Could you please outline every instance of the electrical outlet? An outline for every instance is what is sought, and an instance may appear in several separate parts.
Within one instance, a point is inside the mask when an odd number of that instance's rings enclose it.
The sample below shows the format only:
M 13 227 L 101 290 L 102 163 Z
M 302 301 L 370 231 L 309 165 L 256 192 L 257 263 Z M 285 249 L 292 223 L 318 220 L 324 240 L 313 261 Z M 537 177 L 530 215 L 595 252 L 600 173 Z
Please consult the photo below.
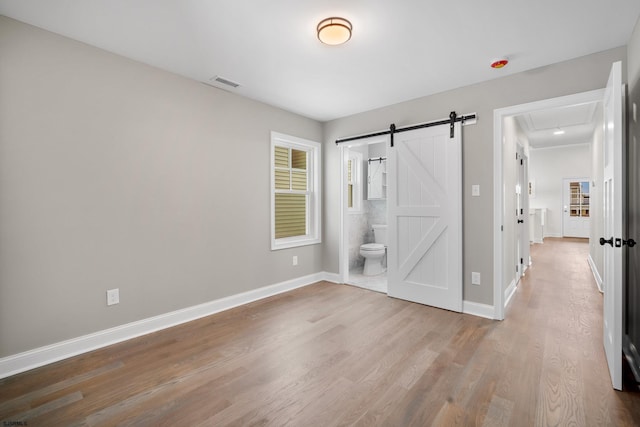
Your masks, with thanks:
M 119 302 L 119 289 L 115 289 L 107 290 L 107 304 L 108 306 L 118 304 Z
M 478 272 L 472 272 L 471 275 L 471 283 L 474 285 L 480 285 L 481 283 L 481 274 Z
M 293 266 L 297 266 L 298 264 L 298 258 L 297 256 L 293 256 L 292 263 Z

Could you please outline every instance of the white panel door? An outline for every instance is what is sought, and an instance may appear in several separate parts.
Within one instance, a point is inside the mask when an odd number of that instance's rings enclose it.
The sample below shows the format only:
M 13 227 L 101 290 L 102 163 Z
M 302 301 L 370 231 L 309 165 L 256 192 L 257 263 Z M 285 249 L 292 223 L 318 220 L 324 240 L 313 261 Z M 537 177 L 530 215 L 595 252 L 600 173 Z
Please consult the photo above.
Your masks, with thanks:
M 590 234 L 590 182 L 588 178 L 582 178 L 578 179 L 563 179 L 563 237 L 569 237 L 588 238 Z
M 462 239 L 461 124 L 455 123 L 454 138 L 450 138 L 448 125 L 430 127 L 394 134 L 394 147 L 388 150 L 388 204 L 389 226 L 388 261 L 388 292 L 390 296 L 459 312 L 462 310 Z
M 515 262 L 517 273 L 516 286 L 524 274 L 525 265 L 528 265 L 528 256 L 525 262 L 525 251 L 524 247 L 530 243 L 526 237 L 525 218 L 528 217 L 528 209 L 525 209 L 525 159 L 522 147 L 517 147 L 516 159 L 517 181 L 515 190 L 516 194 L 515 200 L 516 202 L 516 213 L 515 218 L 516 222 L 515 226 L 516 242 L 515 246 L 516 250 L 516 257 Z
M 623 235 L 623 202 L 624 190 L 623 186 L 622 103 L 621 63 L 617 62 L 613 64 L 606 88 L 604 102 L 604 119 L 605 123 L 603 188 L 604 210 L 604 232 L 606 240 L 611 239 L 611 244 L 604 243 L 604 265 L 603 280 L 604 302 L 604 347 L 614 389 L 622 390 L 622 368 L 621 364 L 622 350 L 622 273 L 623 247 L 616 247 L 616 238 L 620 239 Z

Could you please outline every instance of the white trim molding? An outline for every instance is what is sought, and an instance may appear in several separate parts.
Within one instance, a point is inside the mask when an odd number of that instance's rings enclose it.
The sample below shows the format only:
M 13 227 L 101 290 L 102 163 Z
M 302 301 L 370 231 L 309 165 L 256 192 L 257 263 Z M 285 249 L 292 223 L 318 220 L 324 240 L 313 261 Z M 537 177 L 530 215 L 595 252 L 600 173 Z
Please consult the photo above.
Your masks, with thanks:
M 591 256 L 591 254 L 590 253 L 587 259 L 587 260 L 590 267 L 597 286 L 600 293 L 603 293 L 603 282 L 596 265 Z
M 338 274 L 321 272 L 230 296 L 198 305 L 122 325 L 53 344 L 6 357 L 0 359 L 0 379 L 71 357 L 144 335 L 201 318 L 255 301 L 322 281 L 340 283 Z
M 495 311 L 494 306 L 485 304 L 463 300 L 463 313 L 485 318 L 490 319 L 495 319 Z
M 505 303 L 504 308 L 506 310 L 517 288 L 515 279 L 510 284 L 504 292 L 504 299 Z
M 271 250 L 277 250 L 321 243 L 322 239 L 321 224 L 321 187 L 322 143 L 283 134 L 272 131 L 271 136 L 270 186 L 271 200 Z M 304 196 L 306 201 L 305 213 L 306 225 L 306 234 L 298 235 L 276 238 L 276 194 Z M 306 186 L 304 190 L 296 189 L 290 182 L 287 189 L 276 188 L 276 178 L 275 147 L 289 149 L 288 167 L 279 169 L 289 175 L 290 179 L 295 171 L 302 173 L 303 169 L 295 169 L 291 163 L 292 151 L 295 150 L 306 153 Z

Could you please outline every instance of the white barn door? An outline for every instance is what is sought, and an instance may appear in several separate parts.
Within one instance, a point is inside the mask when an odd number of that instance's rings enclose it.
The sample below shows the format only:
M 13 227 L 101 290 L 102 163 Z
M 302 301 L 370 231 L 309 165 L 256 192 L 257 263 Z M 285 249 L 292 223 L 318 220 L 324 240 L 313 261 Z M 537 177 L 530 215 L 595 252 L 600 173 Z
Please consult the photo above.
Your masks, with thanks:
M 604 239 L 600 242 L 604 247 L 603 290 L 604 294 L 603 311 L 604 346 L 613 388 L 622 390 L 622 317 L 623 253 L 624 247 L 621 241 L 624 236 L 623 231 L 623 199 L 624 195 L 623 178 L 622 111 L 622 102 L 621 63 L 616 61 L 613 65 L 606 89 L 604 103 L 604 120 L 605 124 L 604 151 L 603 195 L 604 203 Z
M 459 312 L 462 312 L 462 215 L 461 126 L 459 122 L 454 127 L 454 138 L 450 138 L 449 125 L 435 126 L 394 134 L 394 146 L 388 150 L 388 209 L 389 231 L 388 254 L 388 295 L 394 297 Z

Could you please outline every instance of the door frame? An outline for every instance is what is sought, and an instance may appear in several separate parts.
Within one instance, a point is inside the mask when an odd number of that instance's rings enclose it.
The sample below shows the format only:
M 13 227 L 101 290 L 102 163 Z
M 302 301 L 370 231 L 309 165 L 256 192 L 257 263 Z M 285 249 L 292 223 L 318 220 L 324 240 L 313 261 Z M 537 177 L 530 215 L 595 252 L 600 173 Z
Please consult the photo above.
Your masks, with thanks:
M 503 187 L 504 180 L 503 171 L 503 123 L 506 118 L 534 111 L 555 108 L 565 107 L 578 104 L 596 102 L 603 102 L 605 88 L 586 92 L 527 103 L 506 107 L 494 110 L 494 185 L 493 190 L 494 194 L 493 227 L 494 232 L 493 241 L 494 252 L 493 250 L 494 263 L 493 267 L 494 283 L 493 289 L 494 319 L 503 320 L 507 298 L 503 289 L 503 276 L 504 238 L 515 239 L 515 236 L 504 236 L 502 230 L 505 221 Z
M 516 261 L 518 263 L 518 276 L 516 279 L 516 287 L 520 280 L 524 275 L 530 264 L 530 253 L 529 249 L 530 243 L 530 235 L 529 231 L 530 227 L 529 204 L 528 183 L 529 179 L 528 168 L 529 157 L 520 141 L 516 141 L 517 146 L 516 151 L 518 155 L 517 161 L 521 161 L 521 166 L 518 170 L 518 177 L 517 182 L 520 187 L 520 193 L 518 197 L 520 198 L 520 206 L 523 211 L 519 219 L 524 221 L 520 226 L 520 235 L 516 234 L 515 239 L 516 243 L 515 247 L 518 254 Z
M 340 283 L 348 283 L 349 275 L 349 225 L 347 219 L 349 214 L 348 209 L 347 174 L 347 169 L 346 164 L 350 147 L 360 146 L 381 143 L 390 144 L 389 136 L 384 135 L 367 138 L 364 138 L 360 140 L 347 143 L 340 144 L 340 188 L 340 233 L 339 256 L 339 273 Z

